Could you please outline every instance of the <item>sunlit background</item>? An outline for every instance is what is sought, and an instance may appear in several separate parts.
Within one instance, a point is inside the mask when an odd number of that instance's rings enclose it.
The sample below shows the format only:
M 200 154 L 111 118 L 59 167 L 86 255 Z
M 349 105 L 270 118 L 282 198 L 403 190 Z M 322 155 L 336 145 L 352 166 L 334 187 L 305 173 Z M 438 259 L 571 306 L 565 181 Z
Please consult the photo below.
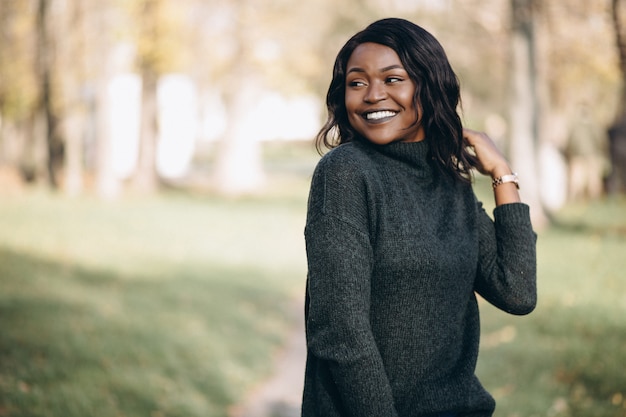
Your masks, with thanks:
M 504 151 L 520 176 L 522 197 L 529 204 L 539 237 L 539 307 L 529 318 L 510 317 L 483 302 L 483 340 L 478 374 L 498 402 L 497 416 L 519 417 L 542 416 L 626 417 L 626 207 L 626 95 L 623 91 L 626 61 L 618 46 L 626 34 L 626 0 L 0 0 L 0 416 L 179 416 L 296 417 L 303 373 L 302 308 L 306 270 L 303 230 L 309 179 L 318 158 L 313 139 L 326 117 L 324 100 L 336 53 L 350 36 L 377 18 L 393 16 L 407 18 L 432 32 L 442 43 L 461 82 L 463 124 L 489 133 Z M 475 192 L 492 208 L 489 184 L 478 177 Z

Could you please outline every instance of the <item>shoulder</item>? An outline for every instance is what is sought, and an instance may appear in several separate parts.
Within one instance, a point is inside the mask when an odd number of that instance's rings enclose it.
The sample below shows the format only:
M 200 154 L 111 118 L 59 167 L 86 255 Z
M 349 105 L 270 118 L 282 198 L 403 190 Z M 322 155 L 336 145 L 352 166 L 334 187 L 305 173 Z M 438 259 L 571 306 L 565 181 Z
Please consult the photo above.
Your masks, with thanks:
M 321 158 L 315 169 L 314 178 L 322 176 L 327 181 L 331 181 L 335 180 L 343 183 L 363 180 L 367 174 L 373 172 L 374 160 L 375 156 L 366 144 L 362 144 L 357 142 L 349 142 L 332 149 Z
M 357 188 L 365 182 L 376 173 L 374 161 L 376 157 L 372 152 L 367 145 L 356 142 L 350 142 L 341 145 L 331 150 L 321 158 L 316 167 L 313 176 L 313 184 L 322 182 L 327 187 L 342 189 L 346 189 Z
M 309 197 L 309 216 L 314 218 L 316 214 L 331 214 L 339 218 L 351 217 L 355 216 L 359 217 L 358 212 L 366 210 L 368 190 L 376 171 L 372 169 L 372 156 L 368 153 L 367 145 L 350 142 L 341 145 L 331 150 L 320 159 L 313 175 Z
M 321 158 L 318 164 L 319 167 L 325 169 L 340 169 L 343 167 L 360 166 L 371 163 L 371 150 L 366 144 L 362 144 L 358 142 L 349 142 L 332 149 Z

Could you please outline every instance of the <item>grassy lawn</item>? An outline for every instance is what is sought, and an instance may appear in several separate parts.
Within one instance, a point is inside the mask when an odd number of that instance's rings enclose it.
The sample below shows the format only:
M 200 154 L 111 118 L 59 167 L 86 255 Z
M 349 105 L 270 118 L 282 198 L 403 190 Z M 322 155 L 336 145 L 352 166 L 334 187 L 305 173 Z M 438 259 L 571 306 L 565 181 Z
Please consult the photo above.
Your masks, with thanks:
M 484 302 L 482 306 L 483 336 L 478 372 L 484 384 L 495 395 L 498 405 L 495 415 L 511 417 L 552 416 L 575 417 L 626 417 L 626 200 L 621 199 L 571 206 L 559 213 L 553 227 L 538 236 L 538 279 L 539 303 L 535 312 L 525 317 L 507 316 Z
M 305 177 L 283 183 L 264 196 L 236 199 L 170 193 L 154 198 L 132 198 L 104 204 L 88 197 L 71 200 L 36 190 L 0 199 L 0 416 L 106 417 L 111 416 L 192 416 L 215 417 L 226 416 L 228 406 L 239 400 L 247 388 L 268 372 L 272 352 L 283 340 L 289 327 L 290 299 L 302 295 L 306 270 L 302 232 L 308 184 Z M 512 317 L 482 303 L 483 332 L 478 374 L 498 401 L 497 416 L 626 417 L 626 199 L 571 206 L 559 213 L 554 227 L 539 234 L 539 307 L 528 317 Z
M 304 292 L 305 262 L 302 232 L 306 189 L 295 197 L 274 196 L 236 200 L 174 195 L 104 204 L 91 199 L 69 200 L 38 191 L 2 200 L 0 208 L 0 416 L 204 416 L 225 416 L 227 407 L 239 399 L 249 386 L 269 370 L 271 353 L 282 341 L 289 326 L 289 299 Z

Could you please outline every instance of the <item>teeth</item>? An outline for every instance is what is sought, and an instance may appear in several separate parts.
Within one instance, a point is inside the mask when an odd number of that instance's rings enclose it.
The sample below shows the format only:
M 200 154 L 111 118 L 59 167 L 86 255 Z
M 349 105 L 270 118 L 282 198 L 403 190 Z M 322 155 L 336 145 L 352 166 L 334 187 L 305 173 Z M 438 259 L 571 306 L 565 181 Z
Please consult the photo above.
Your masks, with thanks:
M 390 111 L 377 111 L 379 112 L 375 112 L 366 114 L 366 119 L 369 120 L 376 120 L 388 117 L 392 117 L 397 113 Z

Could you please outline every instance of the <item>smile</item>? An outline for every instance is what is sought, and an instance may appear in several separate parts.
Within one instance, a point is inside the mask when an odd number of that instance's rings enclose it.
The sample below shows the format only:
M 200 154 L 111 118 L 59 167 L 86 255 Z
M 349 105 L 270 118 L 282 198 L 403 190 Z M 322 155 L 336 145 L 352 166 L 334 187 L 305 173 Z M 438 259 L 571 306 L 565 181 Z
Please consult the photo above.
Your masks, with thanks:
M 369 121 L 379 121 L 385 119 L 387 119 L 393 117 L 397 114 L 397 112 L 386 110 L 381 110 L 383 111 L 379 111 L 367 113 L 364 114 L 364 118 Z

